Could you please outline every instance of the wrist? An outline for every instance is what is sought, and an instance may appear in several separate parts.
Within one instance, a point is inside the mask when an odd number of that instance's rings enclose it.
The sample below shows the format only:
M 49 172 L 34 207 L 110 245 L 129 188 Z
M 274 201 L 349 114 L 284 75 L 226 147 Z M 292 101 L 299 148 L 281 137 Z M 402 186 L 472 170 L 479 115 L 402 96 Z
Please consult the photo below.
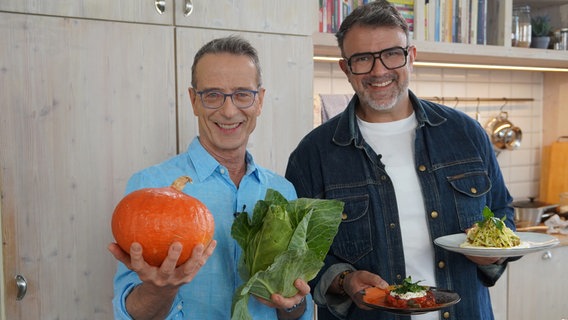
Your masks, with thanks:
M 304 313 L 306 309 L 306 301 L 305 297 L 301 297 L 303 298 L 296 304 L 289 308 L 279 309 L 277 309 L 277 318 L 280 320 L 292 320 L 299 319 Z
M 343 273 L 342 271 L 338 277 L 338 281 L 337 283 L 340 295 L 346 295 L 346 293 L 344 287 L 345 283 L 345 279 L 347 275 L 353 272 L 353 270 L 344 270 Z
M 287 308 L 283 309 L 284 312 L 289 313 L 293 312 L 305 303 L 305 295 L 298 303 L 289 308 Z

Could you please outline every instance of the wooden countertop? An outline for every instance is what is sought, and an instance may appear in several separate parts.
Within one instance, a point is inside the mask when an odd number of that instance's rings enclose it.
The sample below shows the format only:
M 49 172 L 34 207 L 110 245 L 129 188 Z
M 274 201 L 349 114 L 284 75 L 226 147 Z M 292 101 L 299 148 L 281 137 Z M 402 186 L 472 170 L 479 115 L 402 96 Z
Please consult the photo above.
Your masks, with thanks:
M 517 231 L 522 232 L 534 232 L 545 233 L 548 228 L 548 227 L 543 224 L 540 224 L 540 225 L 532 227 L 520 228 L 517 229 Z M 560 242 L 558 246 L 568 246 L 568 235 L 557 233 L 553 233 L 555 234 L 549 234 L 559 239 Z

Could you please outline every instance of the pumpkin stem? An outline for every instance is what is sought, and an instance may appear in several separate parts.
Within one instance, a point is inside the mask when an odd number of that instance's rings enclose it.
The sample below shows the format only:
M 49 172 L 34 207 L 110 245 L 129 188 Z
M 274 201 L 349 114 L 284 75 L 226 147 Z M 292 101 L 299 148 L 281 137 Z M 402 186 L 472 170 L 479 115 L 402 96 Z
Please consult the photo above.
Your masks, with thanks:
M 187 183 L 192 183 L 192 179 L 188 176 L 181 176 L 175 180 L 172 185 L 173 188 L 181 192 L 184 188 Z

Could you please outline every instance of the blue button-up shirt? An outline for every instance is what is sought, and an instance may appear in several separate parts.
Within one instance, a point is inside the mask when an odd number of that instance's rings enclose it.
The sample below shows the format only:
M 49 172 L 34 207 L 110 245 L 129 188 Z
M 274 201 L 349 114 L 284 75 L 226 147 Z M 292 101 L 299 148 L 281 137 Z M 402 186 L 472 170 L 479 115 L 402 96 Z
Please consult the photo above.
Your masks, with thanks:
M 212 319 L 225 320 L 230 319 L 233 294 L 238 286 L 242 284 L 237 268 L 241 250 L 237 243 L 231 236 L 231 228 L 234 218 L 234 213 L 243 211 L 244 206 L 250 215 L 257 201 L 263 199 L 268 188 L 274 189 L 290 200 L 296 199 L 296 193 L 291 183 L 273 172 L 256 165 L 248 151 L 246 155 L 247 170 L 245 175 L 237 188 L 230 178 L 227 168 L 219 164 L 201 145 L 198 138 L 194 138 L 187 152 L 174 157 L 160 164 L 148 168 L 133 175 L 128 183 L 126 193 L 143 188 L 163 187 L 171 185 L 176 178 L 183 175 L 189 176 L 194 180 L 184 188 L 184 192 L 198 199 L 205 204 L 214 216 L 215 224 L 215 232 L 214 237 L 217 241 L 217 246 L 213 254 L 191 282 L 181 287 L 174 301 L 167 319 Z M 127 268 L 120 262 L 114 281 L 114 294 L 113 304 L 116 319 L 132 319 L 125 310 L 125 298 L 135 286 L 141 283 L 136 273 Z M 249 301 L 249 310 L 254 319 L 277 319 L 275 310 L 264 305 L 252 297 Z M 307 299 L 308 308 L 301 319 L 313 319 L 313 306 L 310 295 Z
M 345 111 L 316 128 L 304 138 L 290 156 L 286 176 L 295 185 L 298 196 L 341 200 L 345 202 L 344 217 L 321 272 L 311 284 L 314 289 L 314 299 L 320 306 L 317 319 L 395 319 L 394 315 L 377 311 L 365 311 L 352 306 L 348 309 L 336 297 L 324 296 L 331 281 L 340 271 L 351 268 L 373 272 L 392 284 L 401 282 L 406 276 L 400 223 L 393 183 L 380 159 L 380 150 L 373 150 L 364 140 L 358 127 L 355 112 L 358 98 L 355 94 Z M 486 133 L 479 123 L 463 113 L 438 104 L 418 99 L 413 93 L 409 93 L 418 124 L 414 144 L 416 169 L 425 202 L 428 230 L 431 240 L 450 234 L 461 233 L 483 218 L 482 211 L 486 205 L 499 217 L 507 216 L 506 224 L 514 229 L 513 210 L 509 205 L 512 199 L 506 187 L 491 144 Z M 441 311 L 451 319 L 493 319 L 491 304 L 487 286 L 493 285 L 506 266 L 479 267 L 462 255 L 434 246 L 435 254 L 432 261 L 424 262 L 435 264 L 436 287 L 455 291 L 462 297 L 459 303 Z M 345 307 L 335 309 L 334 304 Z

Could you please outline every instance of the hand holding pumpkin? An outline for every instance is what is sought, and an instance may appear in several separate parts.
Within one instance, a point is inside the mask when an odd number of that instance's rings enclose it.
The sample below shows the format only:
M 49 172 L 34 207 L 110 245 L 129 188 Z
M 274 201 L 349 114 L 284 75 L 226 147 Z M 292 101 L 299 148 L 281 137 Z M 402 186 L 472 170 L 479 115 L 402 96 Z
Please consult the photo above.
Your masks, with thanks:
M 179 242 L 173 243 L 170 247 L 167 255 L 163 263 L 158 267 L 148 264 L 144 259 L 142 246 L 138 243 L 133 243 L 129 253 L 122 250 L 120 246 L 115 243 L 111 243 L 108 248 L 115 258 L 137 273 L 140 279 L 144 282 L 149 282 L 159 286 L 178 286 L 191 281 L 213 252 L 217 243 L 213 240 L 205 247 L 201 244 L 196 245 L 193 249 L 192 255 L 186 262 L 176 267 L 182 248 Z

